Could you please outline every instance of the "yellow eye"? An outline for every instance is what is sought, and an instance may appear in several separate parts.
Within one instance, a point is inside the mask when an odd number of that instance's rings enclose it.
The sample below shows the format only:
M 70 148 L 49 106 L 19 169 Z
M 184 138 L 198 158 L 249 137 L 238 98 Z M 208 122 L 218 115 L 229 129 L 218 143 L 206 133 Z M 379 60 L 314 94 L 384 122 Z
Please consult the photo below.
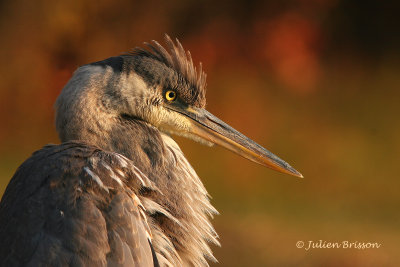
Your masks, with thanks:
M 166 92 L 165 96 L 168 101 L 174 101 L 176 99 L 176 95 L 177 96 L 175 91 L 170 90 Z

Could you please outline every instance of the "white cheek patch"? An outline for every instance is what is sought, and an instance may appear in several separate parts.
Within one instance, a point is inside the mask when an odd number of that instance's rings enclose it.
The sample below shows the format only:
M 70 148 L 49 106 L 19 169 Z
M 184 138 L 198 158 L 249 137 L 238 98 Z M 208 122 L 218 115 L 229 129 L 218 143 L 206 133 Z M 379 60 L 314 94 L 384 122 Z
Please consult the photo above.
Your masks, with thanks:
M 158 116 L 158 124 L 154 124 L 163 132 L 170 134 L 178 135 L 195 141 L 208 146 L 213 146 L 214 144 L 196 135 L 191 132 L 193 121 L 185 116 L 162 107 L 159 107 L 160 112 L 157 112 Z
M 190 119 L 186 118 L 186 117 L 179 114 L 180 113 L 173 112 L 165 108 L 162 107 L 161 106 L 156 114 L 157 127 L 162 131 L 166 131 L 165 132 L 178 134 L 179 133 L 186 133 L 190 132 L 191 127 L 191 123 Z

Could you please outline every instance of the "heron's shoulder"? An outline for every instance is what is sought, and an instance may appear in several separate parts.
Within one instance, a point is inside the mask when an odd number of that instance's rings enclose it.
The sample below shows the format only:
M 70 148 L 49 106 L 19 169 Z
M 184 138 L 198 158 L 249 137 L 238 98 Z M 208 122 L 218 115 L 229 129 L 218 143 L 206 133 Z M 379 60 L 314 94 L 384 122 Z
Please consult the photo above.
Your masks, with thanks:
M 58 145 L 48 145 L 36 152 L 19 167 L 7 188 L 0 205 L 0 240 L 10 246 L 0 246 L 0 265 L 8 265 L 17 262 L 22 265 L 29 263 L 35 266 L 65 266 L 72 265 L 103 266 L 109 263 L 122 263 L 145 266 L 151 265 L 153 258 L 149 244 L 149 229 L 144 212 L 144 208 L 138 192 L 143 187 L 153 188 L 151 182 L 125 157 L 116 153 L 104 151 L 98 148 L 79 142 L 69 142 Z M 129 254 L 121 254 L 123 251 Z
M 55 188 L 68 185 L 85 189 L 108 193 L 112 190 L 117 190 L 120 188 L 128 188 L 137 192 L 142 187 L 155 188 L 154 184 L 135 166 L 132 161 L 120 154 L 103 150 L 99 148 L 81 142 L 73 141 L 64 143 L 57 145 L 47 145 L 41 149 L 33 153 L 17 170 L 6 190 L 4 196 L 9 195 L 10 191 L 18 191 L 18 194 L 11 193 L 11 195 L 19 195 L 19 200 L 23 195 L 30 196 L 43 187 Z

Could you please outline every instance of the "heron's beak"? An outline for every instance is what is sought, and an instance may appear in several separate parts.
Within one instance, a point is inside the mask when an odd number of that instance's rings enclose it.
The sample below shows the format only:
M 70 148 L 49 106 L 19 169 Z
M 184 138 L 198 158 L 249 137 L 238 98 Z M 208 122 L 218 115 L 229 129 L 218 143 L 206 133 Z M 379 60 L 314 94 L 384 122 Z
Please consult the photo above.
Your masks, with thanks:
M 191 123 L 190 132 L 208 141 L 219 145 L 244 157 L 252 161 L 260 164 L 277 171 L 298 177 L 303 178 L 302 174 L 297 171 L 286 162 L 231 127 L 204 109 L 189 107 L 183 108 L 174 106 L 168 108 L 189 118 Z

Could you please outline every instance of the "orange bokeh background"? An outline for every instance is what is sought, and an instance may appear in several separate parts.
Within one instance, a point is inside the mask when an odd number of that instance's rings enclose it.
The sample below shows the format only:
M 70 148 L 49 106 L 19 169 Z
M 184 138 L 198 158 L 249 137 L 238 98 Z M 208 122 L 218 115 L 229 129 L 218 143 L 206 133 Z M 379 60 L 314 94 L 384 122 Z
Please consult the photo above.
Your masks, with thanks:
M 283 158 L 304 174 L 305 179 L 298 179 L 273 172 L 219 148 L 208 148 L 182 138 L 176 139 L 213 197 L 212 202 L 222 214 L 213 220 L 223 246 L 212 248 L 220 262 L 216 266 L 400 266 L 398 254 L 400 239 L 400 183 L 398 166 L 400 158 L 400 78 L 400 45 L 398 16 L 399 4 L 374 1 L 304 0 L 280 1 L 141 1 L 119 0 L 50 1 L 9 0 L 0 2 L 0 54 L 3 61 L 0 65 L 0 185 L 1 195 L 18 166 L 34 151 L 46 144 L 59 142 L 55 131 L 53 102 L 78 66 L 120 54 L 153 39 L 163 42 L 164 33 L 178 38 L 197 62 L 201 61 L 208 76 L 207 109 L 234 127 Z M 381 244 L 380 249 L 297 249 L 296 241 L 377 242 Z

